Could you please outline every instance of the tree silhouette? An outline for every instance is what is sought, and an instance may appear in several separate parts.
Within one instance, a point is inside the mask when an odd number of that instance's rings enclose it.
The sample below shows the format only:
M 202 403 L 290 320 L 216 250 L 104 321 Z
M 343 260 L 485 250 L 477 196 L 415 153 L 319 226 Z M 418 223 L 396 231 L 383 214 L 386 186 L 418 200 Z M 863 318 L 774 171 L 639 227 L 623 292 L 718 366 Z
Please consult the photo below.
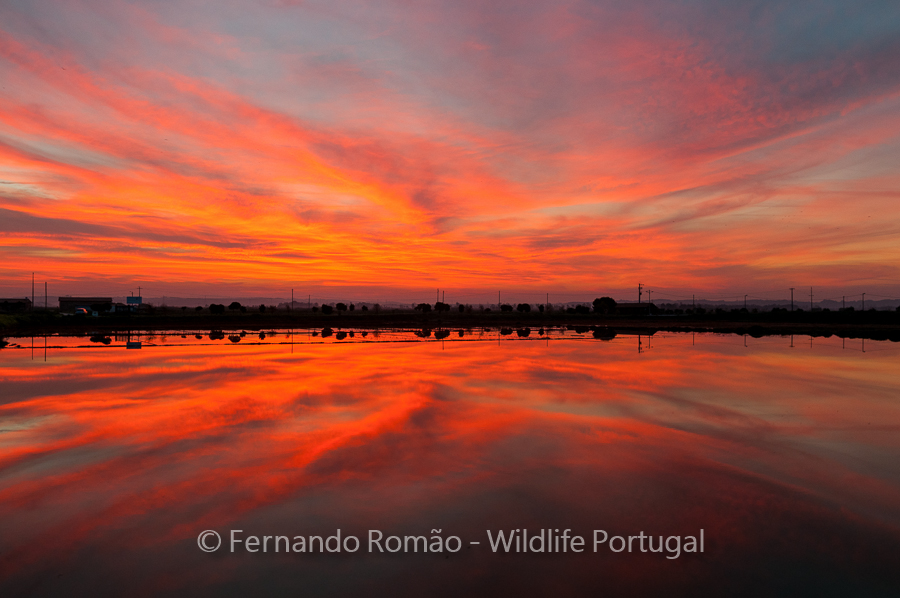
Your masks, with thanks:
M 517 305 L 516 309 L 521 313 L 527 313 L 531 311 L 531 307 L 530 304 L 522 303 Z
M 260 313 L 265 313 L 266 311 L 266 307 L 264 304 L 260 304 L 259 309 Z
M 211 314 L 225 314 L 225 304 L 210 304 L 209 309 Z
M 540 313 L 543 313 L 545 309 L 545 308 L 544 304 L 539 304 L 538 307 Z
M 203 308 L 202 306 L 197 306 L 195 309 L 195 311 L 200 312 L 204 309 Z
M 596 298 L 593 302 L 593 306 L 595 313 L 606 313 L 604 314 L 614 313 L 617 305 L 616 301 L 609 297 Z
M 512 305 L 507 304 L 503 304 L 499 306 L 502 312 L 511 312 L 514 310 L 513 309 Z
M 430 304 L 426 303 L 421 303 L 417 305 L 416 305 L 414 309 L 418 311 L 422 311 L 423 314 L 428 313 L 432 310 L 432 306 Z
M 240 310 L 242 306 L 239 302 L 235 301 L 228 306 L 228 309 L 233 311 Z
M 347 305 L 339 302 L 335 306 L 338 312 L 346 311 L 347 309 Z
M 355 306 L 352 302 L 349 306 L 349 311 L 353 311 L 355 310 Z
M 321 307 L 322 314 L 329 315 L 333 312 L 333 308 L 331 305 L 323 304 Z

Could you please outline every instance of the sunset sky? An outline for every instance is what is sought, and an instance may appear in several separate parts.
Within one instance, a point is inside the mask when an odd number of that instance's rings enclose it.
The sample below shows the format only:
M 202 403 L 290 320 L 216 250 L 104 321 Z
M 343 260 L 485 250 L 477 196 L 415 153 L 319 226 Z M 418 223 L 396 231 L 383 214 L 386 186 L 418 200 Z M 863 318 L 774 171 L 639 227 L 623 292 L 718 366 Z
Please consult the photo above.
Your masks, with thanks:
M 142 285 L 146 295 L 287 295 L 291 289 L 324 297 L 426 299 L 439 287 L 461 300 L 483 293 L 623 294 L 641 282 L 665 297 L 742 295 L 787 298 L 787 287 L 817 288 L 817 299 L 861 292 L 900 297 L 900 3 L 889 1 L 569 1 L 201 1 L 157 2 L 3 0 L 0 4 L 0 295 L 30 295 L 32 272 L 56 294 L 124 295 Z

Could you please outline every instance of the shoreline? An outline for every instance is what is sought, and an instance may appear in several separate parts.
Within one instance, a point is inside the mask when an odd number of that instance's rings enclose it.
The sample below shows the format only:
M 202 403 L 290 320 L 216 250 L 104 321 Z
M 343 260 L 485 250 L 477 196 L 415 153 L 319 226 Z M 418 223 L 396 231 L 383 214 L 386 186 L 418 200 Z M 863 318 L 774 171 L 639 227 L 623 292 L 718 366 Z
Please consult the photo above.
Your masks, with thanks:
M 17 338 L 48 335 L 79 336 L 90 334 L 126 334 L 139 331 L 255 331 L 295 329 L 444 330 L 498 329 L 505 330 L 552 328 L 564 327 L 587 332 L 652 335 L 658 332 L 695 332 L 746 335 L 753 337 L 803 335 L 822 337 L 860 338 L 900 342 L 900 313 L 892 311 L 872 312 L 809 312 L 684 315 L 621 316 L 600 314 L 532 313 L 471 313 L 419 314 L 414 312 L 321 314 L 303 311 L 293 313 L 173 314 L 106 316 L 94 317 L 64 316 L 51 312 L 37 312 L 3 317 L 0 321 L 0 338 Z

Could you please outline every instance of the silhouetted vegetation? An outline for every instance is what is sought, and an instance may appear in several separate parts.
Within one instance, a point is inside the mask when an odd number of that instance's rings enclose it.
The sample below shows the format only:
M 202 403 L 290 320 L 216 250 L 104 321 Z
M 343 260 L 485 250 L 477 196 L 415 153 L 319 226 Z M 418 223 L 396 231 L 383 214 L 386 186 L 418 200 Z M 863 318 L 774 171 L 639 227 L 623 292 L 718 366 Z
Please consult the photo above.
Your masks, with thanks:
M 435 311 L 439 313 L 444 312 L 449 312 L 450 310 L 450 305 L 447 304 L 442 302 L 437 302 L 434 306 Z
M 617 302 L 609 297 L 605 296 L 600 298 L 597 298 L 592 302 L 595 313 L 610 314 L 615 313 Z
M 513 332 L 514 331 L 510 328 L 501 328 L 500 333 L 502 335 L 511 335 Z
M 521 328 L 516 330 L 517 336 L 522 338 L 529 337 L 531 332 L 530 328 Z
M 94 343 L 101 343 L 105 345 L 111 344 L 111 338 L 107 336 L 101 335 L 94 335 L 90 337 L 90 341 Z
M 421 311 L 423 314 L 431 312 L 432 308 L 431 304 L 425 303 L 421 303 L 416 305 L 414 309 L 417 311 Z
M 329 327 L 325 327 L 321 332 L 321 336 L 324 338 L 330 337 L 333 333 L 333 330 Z
M 228 309 L 232 311 L 236 311 L 241 309 L 243 307 L 242 306 L 239 302 L 235 301 L 230 304 L 229 303 Z
M 209 309 L 211 314 L 225 314 L 225 304 L 210 304 Z
M 520 312 L 521 313 L 528 313 L 532 310 L 530 304 L 525 303 L 521 303 L 517 305 L 516 310 Z
M 434 335 L 437 340 L 441 340 L 448 337 L 450 334 L 450 330 L 442 329 L 443 330 L 439 330 L 435 331 Z
M 338 331 L 335 336 L 336 340 L 342 340 L 347 337 L 347 332 L 343 331 Z
M 329 305 L 325 304 L 321 305 L 321 310 L 324 315 L 329 315 L 333 313 L 333 307 Z
M 431 329 L 421 329 L 423 330 L 419 330 L 415 331 L 415 335 L 421 338 L 427 338 L 431 337 L 432 333 Z
M 242 336 L 238 335 L 230 335 L 227 339 L 233 343 L 236 343 L 240 342 Z
M 220 330 L 214 330 L 209 332 L 209 339 L 212 340 L 223 340 L 225 337 L 224 332 Z
M 265 313 L 266 311 L 266 307 L 264 304 L 260 304 L 259 307 L 259 312 L 261 313 Z
M 339 313 L 347 310 L 347 305 L 343 303 L 340 302 L 335 305 L 335 308 Z
M 197 306 L 195 309 L 196 312 L 201 312 L 203 311 L 203 307 L 201 306 Z
M 511 312 L 514 310 L 513 309 L 512 305 L 506 304 L 501 304 L 500 306 L 501 312 Z

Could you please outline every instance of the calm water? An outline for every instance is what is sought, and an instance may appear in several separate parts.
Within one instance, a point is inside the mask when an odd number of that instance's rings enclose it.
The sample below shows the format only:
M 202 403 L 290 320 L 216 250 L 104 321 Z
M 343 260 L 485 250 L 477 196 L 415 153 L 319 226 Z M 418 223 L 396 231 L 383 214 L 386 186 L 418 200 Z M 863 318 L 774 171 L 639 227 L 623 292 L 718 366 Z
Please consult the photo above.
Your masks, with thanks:
M 4 595 L 361 595 L 721 595 L 898 596 L 900 588 L 900 345 L 882 342 L 671 334 L 598 340 L 575 331 L 501 335 L 496 331 L 426 342 L 412 333 L 357 333 L 340 339 L 303 333 L 209 339 L 208 331 L 113 338 L 57 338 L 19 339 L 0 352 L 0 592 Z M 356 553 L 284 552 L 229 549 L 230 529 L 248 536 L 333 536 L 337 530 L 362 540 Z M 547 528 L 584 537 L 584 553 L 493 553 L 487 532 L 528 530 L 530 538 Z M 593 550 L 594 529 L 612 536 L 697 537 L 703 529 L 702 552 L 640 552 L 636 538 L 631 551 Z M 391 536 L 459 537 L 460 551 L 368 553 L 369 529 Z M 201 552 L 196 539 L 203 530 L 217 530 L 224 542 L 217 552 Z M 125 350 L 127 340 L 142 342 L 140 350 Z

